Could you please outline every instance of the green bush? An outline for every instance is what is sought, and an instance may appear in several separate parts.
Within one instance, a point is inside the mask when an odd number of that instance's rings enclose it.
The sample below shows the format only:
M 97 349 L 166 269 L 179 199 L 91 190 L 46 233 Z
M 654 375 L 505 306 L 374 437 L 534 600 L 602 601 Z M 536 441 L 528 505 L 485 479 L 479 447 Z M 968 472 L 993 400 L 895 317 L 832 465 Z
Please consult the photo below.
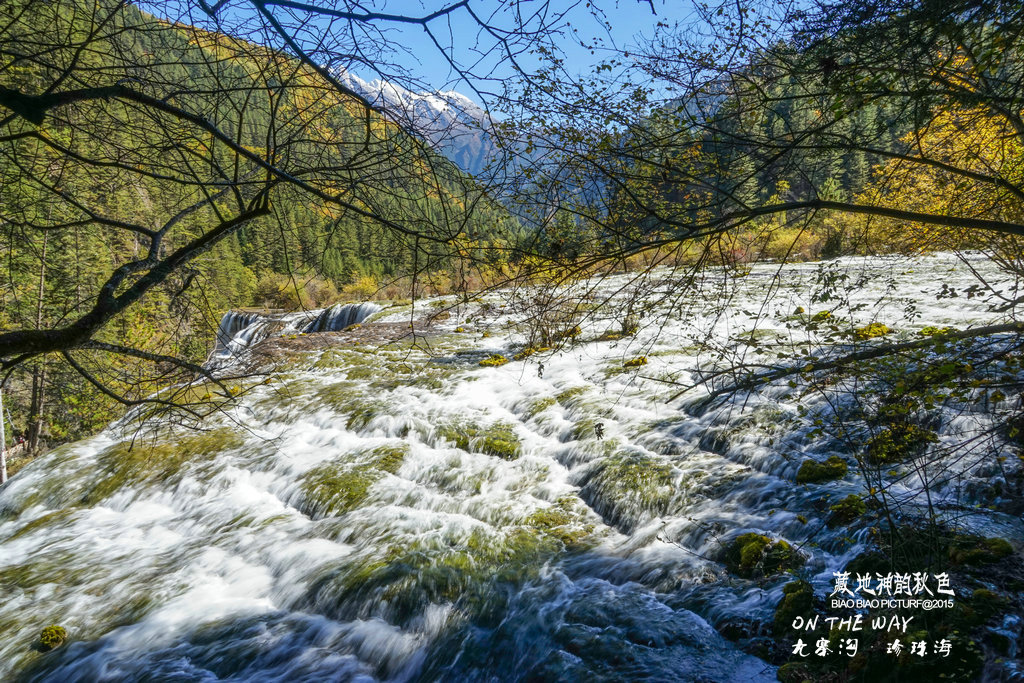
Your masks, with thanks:
M 43 650 L 48 651 L 56 648 L 62 645 L 67 640 L 67 633 L 65 629 L 58 625 L 51 625 L 44 628 L 40 634 L 40 644 Z
M 777 636 L 784 634 L 790 628 L 795 617 L 803 615 L 809 617 L 813 608 L 813 589 L 810 583 L 804 580 L 798 580 L 786 584 L 783 589 L 783 597 L 777 606 L 773 620 L 773 633 Z
M 883 323 L 873 322 L 863 327 L 857 328 L 853 331 L 853 336 L 859 340 L 866 340 L 887 335 L 891 333 L 891 329 Z
M 911 423 L 897 423 L 881 430 L 869 439 L 866 450 L 866 457 L 869 463 L 876 465 L 881 465 L 899 463 L 924 452 L 929 444 L 938 441 L 937 435 L 930 430 Z
M 863 500 L 855 494 L 850 494 L 845 498 L 829 508 L 831 514 L 828 521 L 828 526 L 833 527 L 848 524 L 859 518 L 867 512 L 867 507 Z
M 752 578 L 759 575 L 766 576 L 797 568 L 803 565 L 806 559 L 785 540 L 774 541 L 767 536 L 751 532 L 740 535 L 727 545 L 724 560 L 727 568 L 736 575 L 747 578 Z
M 840 457 L 832 455 L 823 463 L 808 459 L 803 462 L 796 476 L 796 483 L 802 484 L 807 483 L 815 483 L 843 478 L 847 474 L 848 468 L 847 463 Z

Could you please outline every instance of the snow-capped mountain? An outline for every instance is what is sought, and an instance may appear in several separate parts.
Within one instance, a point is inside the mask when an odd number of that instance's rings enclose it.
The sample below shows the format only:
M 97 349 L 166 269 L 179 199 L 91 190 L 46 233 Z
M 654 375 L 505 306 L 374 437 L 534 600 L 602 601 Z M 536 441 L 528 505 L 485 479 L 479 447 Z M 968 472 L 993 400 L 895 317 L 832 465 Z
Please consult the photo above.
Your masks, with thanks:
M 466 172 L 474 175 L 479 174 L 496 151 L 495 146 L 487 131 L 488 119 L 486 112 L 469 98 L 454 90 L 430 93 L 414 92 L 396 84 L 381 80 L 367 81 L 343 70 L 337 76 L 343 85 L 358 93 L 383 110 L 400 123 L 432 143 L 438 150 Z

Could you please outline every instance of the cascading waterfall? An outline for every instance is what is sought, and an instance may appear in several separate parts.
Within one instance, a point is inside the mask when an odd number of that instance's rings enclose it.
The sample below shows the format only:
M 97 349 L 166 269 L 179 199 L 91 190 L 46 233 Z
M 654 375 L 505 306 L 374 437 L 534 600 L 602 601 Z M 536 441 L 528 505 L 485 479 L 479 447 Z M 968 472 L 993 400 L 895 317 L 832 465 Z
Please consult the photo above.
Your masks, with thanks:
M 355 304 L 337 304 L 322 311 L 304 328 L 304 332 L 309 333 L 339 331 L 353 325 L 361 323 L 369 317 L 381 310 L 379 305 L 369 302 Z
M 219 367 L 235 361 L 248 349 L 274 334 L 284 335 L 298 332 L 309 333 L 338 331 L 362 322 L 382 309 L 379 305 L 369 302 L 354 304 L 337 304 L 326 309 L 283 314 L 266 314 L 257 312 L 229 311 L 222 317 L 217 332 L 215 348 L 208 362 L 208 367 Z
M 697 416 L 665 400 L 677 387 L 648 381 L 624 369 L 624 362 L 644 352 L 646 377 L 699 362 L 684 342 L 707 332 L 696 328 L 714 302 L 693 296 L 691 310 L 657 309 L 667 324 L 658 337 L 592 342 L 544 358 L 544 373 L 521 361 L 486 369 L 478 359 L 514 348 L 500 333 L 515 320 L 491 301 L 486 315 L 492 337 L 453 333 L 467 322 L 453 316 L 431 344 L 434 355 L 404 347 L 337 347 L 316 353 L 243 394 L 239 405 L 198 432 L 181 432 L 166 424 L 144 434 L 106 432 L 47 454 L 21 471 L 0 492 L 0 679 L 69 682 L 139 680 L 351 681 L 644 680 L 773 681 L 776 669 L 717 632 L 770 621 L 788 575 L 751 580 L 723 569 L 723 544 L 747 531 L 789 540 L 805 558 L 801 574 L 826 595 L 834 572 L 867 546 L 867 529 L 829 528 L 827 503 L 865 488 L 856 472 L 838 481 L 793 485 L 801 460 L 850 455 L 837 440 L 808 451 L 815 418 L 832 405 L 824 398 L 803 413 L 776 387 Z M 962 325 L 988 319 L 982 301 L 944 307 L 920 292 L 940 281 L 962 289 L 973 277 L 949 258 L 923 259 L 890 293 L 882 276 L 855 293 L 881 319 L 898 320 L 907 297 L 915 297 L 923 313 L 916 325 Z M 748 329 L 769 268 L 759 266 L 733 290 L 729 316 L 715 322 L 714 338 L 725 341 Z M 786 318 L 797 304 L 807 306 L 812 265 L 792 265 L 772 303 L 783 313 L 758 328 L 791 335 Z M 290 322 L 294 329 L 333 329 L 366 319 L 372 304 Z M 993 425 L 994 416 L 978 411 L 947 420 L 939 438 L 969 439 Z M 232 313 L 221 322 L 226 336 L 253 344 L 267 318 Z M 68 629 L 70 643 L 46 655 L 32 649 L 40 629 L 52 622 Z M 990 476 L 956 452 L 949 459 L 961 485 L 989 482 Z M 1019 520 L 995 513 L 983 518 L 990 534 L 1021 538 Z M 910 500 L 921 492 L 908 477 L 894 493 Z M 409 309 L 395 309 L 384 321 L 408 321 Z M 623 287 L 616 275 L 605 284 L 610 292 Z M 932 496 L 953 496 L 953 484 Z

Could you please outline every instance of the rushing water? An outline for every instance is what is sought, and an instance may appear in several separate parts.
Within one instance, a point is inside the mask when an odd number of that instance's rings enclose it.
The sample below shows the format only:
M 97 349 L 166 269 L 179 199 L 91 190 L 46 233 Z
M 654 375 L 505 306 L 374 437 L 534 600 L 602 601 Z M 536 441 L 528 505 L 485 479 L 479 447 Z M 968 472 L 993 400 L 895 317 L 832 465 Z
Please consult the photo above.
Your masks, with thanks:
M 834 273 L 812 264 L 785 266 L 780 279 L 769 265 L 733 281 L 716 275 L 684 293 L 669 279 L 636 283 L 617 275 L 581 297 L 610 296 L 583 319 L 577 345 L 494 368 L 477 364 L 493 352 L 512 356 L 528 333 L 499 295 L 451 307 L 452 314 L 426 343 L 334 348 L 290 356 L 267 382 L 248 388 L 237 406 L 196 434 L 153 425 L 142 433 L 115 427 L 34 461 L 0 491 L 0 678 L 57 681 L 685 680 L 774 681 L 775 668 L 740 649 L 716 630 L 770 621 L 787 576 L 751 581 L 727 574 L 720 561 L 725 541 L 747 530 L 787 539 L 808 558 L 801 573 L 821 589 L 863 546 L 865 532 L 825 528 L 822 504 L 865 488 L 855 471 L 839 482 L 795 486 L 792 479 L 803 458 L 848 455 L 841 443 L 809 437 L 828 395 L 806 398 L 803 415 L 783 385 L 702 412 L 686 410 L 692 397 L 668 400 L 683 385 L 717 362 L 753 358 L 763 344 L 814 344 L 815 353 L 828 353 L 820 328 L 794 324 L 794 308 L 829 309 L 861 323 L 880 320 L 908 339 L 921 327 L 1000 322 L 984 297 L 938 299 L 941 284 L 963 291 L 976 281 L 969 269 L 949 256 L 916 261 L 849 260 L 844 265 L 857 287 L 848 299 L 836 292 Z M 219 354 L 237 354 L 271 329 L 336 329 L 318 318 L 274 319 L 226 315 Z M 958 411 L 939 428 L 940 439 L 966 441 L 992 426 L 991 413 Z M 937 498 L 961 496 L 964 484 L 991 476 L 963 453 L 950 457 L 961 481 L 931 492 Z M 69 644 L 45 655 L 32 650 L 41 628 L 52 622 L 69 630 Z M 591 341 L 629 315 L 641 322 L 636 337 Z M 991 512 L 975 523 L 1019 540 L 1012 517 Z M 897 490 L 911 505 L 921 493 L 910 477 Z M 411 312 L 395 308 L 376 320 L 404 322 Z M 623 365 L 642 355 L 648 362 L 636 370 Z

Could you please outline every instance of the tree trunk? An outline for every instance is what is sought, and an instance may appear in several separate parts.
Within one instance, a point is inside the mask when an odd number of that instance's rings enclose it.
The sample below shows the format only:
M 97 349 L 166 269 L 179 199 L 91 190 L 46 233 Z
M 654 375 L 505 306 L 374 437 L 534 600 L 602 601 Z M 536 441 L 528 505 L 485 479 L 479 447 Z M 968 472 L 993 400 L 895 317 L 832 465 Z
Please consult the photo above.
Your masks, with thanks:
M 0 486 L 7 481 L 6 443 L 5 430 L 5 424 L 2 387 L 0 385 Z
M 27 436 L 27 449 L 31 454 L 36 454 L 40 446 L 41 436 L 44 424 L 43 417 L 43 412 L 45 408 L 45 366 L 42 361 L 34 366 L 32 376 L 32 389 Z
M 38 452 L 43 428 L 43 413 L 45 406 L 45 360 L 41 359 L 34 365 L 32 375 L 32 389 L 27 438 L 27 450 L 34 455 Z M 44 232 L 41 253 L 37 298 L 37 306 L 35 326 L 35 330 L 41 330 L 43 322 L 43 302 L 45 293 L 46 271 L 46 259 L 49 233 Z

